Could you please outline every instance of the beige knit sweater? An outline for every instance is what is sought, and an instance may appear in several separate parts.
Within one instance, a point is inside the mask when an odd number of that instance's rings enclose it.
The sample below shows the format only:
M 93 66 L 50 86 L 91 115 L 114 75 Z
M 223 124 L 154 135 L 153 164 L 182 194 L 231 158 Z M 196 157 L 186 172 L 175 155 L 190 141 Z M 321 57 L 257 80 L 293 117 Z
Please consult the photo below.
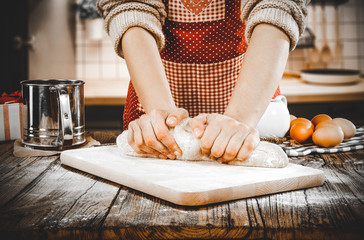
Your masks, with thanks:
M 113 43 L 115 51 L 119 56 L 123 57 L 121 42 L 123 35 L 129 28 L 137 26 L 148 30 L 155 38 L 159 49 L 164 48 L 165 38 L 162 29 L 164 21 L 167 16 L 162 0 L 98 0 L 97 7 L 99 13 L 105 20 L 105 28 Z M 241 6 L 242 12 L 241 17 L 246 25 L 246 37 L 248 42 L 256 24 L 265 23 L 271 24 L 279 28 L 286 33 L 290 40 L 290 50 L 294 49 L 298 41 L 300 35 L 303 33 L 305 25 L 305 17 L 307 14 L 307 6 L 310 0 L 241 0 Z

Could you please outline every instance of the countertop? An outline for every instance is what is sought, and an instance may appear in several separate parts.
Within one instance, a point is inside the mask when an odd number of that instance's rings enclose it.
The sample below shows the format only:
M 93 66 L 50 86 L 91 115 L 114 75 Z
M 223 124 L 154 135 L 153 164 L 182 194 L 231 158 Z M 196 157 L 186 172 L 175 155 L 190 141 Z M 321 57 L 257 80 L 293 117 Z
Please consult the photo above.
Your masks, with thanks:
M 244 199 L 198 207 L 182 207 L 68 167 L 61 165 L 59 156 L 16 158 L 12 155 L 13 141 L 0 144 L 0 235 L 6 239 L 177 239 L 351 239 L 362 239 L 364 232 L 364 149 L 352 152 L 332 154 L 320 154 L 296 158 L 289 158 L 291 162 L 324 170 L 326 181 L 323 186 L 312 188 Z M 104 144 L 113 143 L 120 132 L 93 132 L 92 136 Z
M 85 100 L 85 105 L 97 106 L 98 105 L 124 105 L 126 100 L 127 93 L 129 81 L 125 79 L 119 79 L 121 80 L 116 80 L 94 81 L 86 81 L 85 86 L 84 94 Z
M 352 84 L 340 85 L 326 85 L 310 84 L 305 82 L 301 79 L 296 77 L 283 77 L 280 83 L 281 93 L 286 96 L 288 103 L 302 103 L 325 102 L 352 101 L 364 101 L 364 79 L 360 79 L 359 81 Z M 126 78 L 121 80 L 90 81 L 86 81 L 85 90 L 85 105 L 124 105 L 126 98 L 129 81 Z
M 308 83 L 299 78 L 291 77 L 284 77 L 280 82 L 280 86 L 282 95 L 286 96 L 288 103 L 301 103 L 324 102 L 353 101 L 364 101 L 364 79 L 361 79 L 356 82 L 350 84 L 336 85 L 324 85 Z

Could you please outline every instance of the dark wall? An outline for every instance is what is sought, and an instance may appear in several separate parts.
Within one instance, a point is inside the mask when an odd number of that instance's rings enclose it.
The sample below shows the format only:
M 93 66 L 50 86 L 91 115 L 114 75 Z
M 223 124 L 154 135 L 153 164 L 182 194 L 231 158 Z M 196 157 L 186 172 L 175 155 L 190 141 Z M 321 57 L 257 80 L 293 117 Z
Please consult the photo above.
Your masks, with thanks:
M 28 78 L 28 51 L 24 46 L 17 50 L 14 46 L 14 38 L 18 36 L 25 40 L 28 36 L 27 20 L 28 16 L 28 0 L 9 0 L 9 1 L 1 1 L 2 9 L 0 16 L 1 36 L 0 45 L 1 53 L 0 55 L 2 59 L 0 66 L 1 77 L 0 84 L 0 94 L 4 92 L 10 93 L 16 90 L 20 90 L 20 81 Z
M 122 130 L 123 126 L 122 123 L 124 107 L 122 106 L 86 106 L 85 108 L 86 126 L 86 131 L 109 130 Z

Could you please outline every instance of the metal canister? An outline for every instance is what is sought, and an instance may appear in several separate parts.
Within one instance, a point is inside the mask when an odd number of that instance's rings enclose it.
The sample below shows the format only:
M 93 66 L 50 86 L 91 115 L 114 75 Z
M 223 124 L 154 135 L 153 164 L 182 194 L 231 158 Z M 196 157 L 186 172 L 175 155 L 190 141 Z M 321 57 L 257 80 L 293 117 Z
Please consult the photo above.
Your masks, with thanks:
M 22 144 L 36 148 L 57 149 L 63 149 L 69 147 L 80 145 L 86 141 L 85 134 L 84 96 L 84 82 L 80 80 L 52 79 L 47 79 L 43 80 L 26 80 L 21 82 L 23 98 L 23 131 Z

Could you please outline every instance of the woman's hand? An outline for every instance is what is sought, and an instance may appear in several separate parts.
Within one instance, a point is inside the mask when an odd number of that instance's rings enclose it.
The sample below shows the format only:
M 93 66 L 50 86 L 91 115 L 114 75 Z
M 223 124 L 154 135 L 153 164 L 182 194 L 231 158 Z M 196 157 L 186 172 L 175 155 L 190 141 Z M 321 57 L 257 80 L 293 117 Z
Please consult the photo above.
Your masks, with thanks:
M 190 120 L 190 125 L 193 132 L 196 137 L 201 139 L 201 152 L 205 155 L 220 162 L 226 163 L 234 159 L 243 160 L 247 159 L 251 153 L 257 146 L 260 140 L 258 131 L 254 128 L 250 127 L 245 124 L 225 115 L 217 114 L 201 114 Z
M 166 158 L 174 159 L 178 156 L 183 155 L 181 150 L 170 133 L 168 127 L 174 127 L 184 119 L 188 117 L 188 112 L 182 108 L 176 108 L 174 111 L 170 112 L 163 110 L 153 110 L 149 113 L 143 115 L 138 119 L 131 122 L 128 127 L 128 142 L 135 152 L 141 154 L 152 154 L 159 158 L 168 159 Z

